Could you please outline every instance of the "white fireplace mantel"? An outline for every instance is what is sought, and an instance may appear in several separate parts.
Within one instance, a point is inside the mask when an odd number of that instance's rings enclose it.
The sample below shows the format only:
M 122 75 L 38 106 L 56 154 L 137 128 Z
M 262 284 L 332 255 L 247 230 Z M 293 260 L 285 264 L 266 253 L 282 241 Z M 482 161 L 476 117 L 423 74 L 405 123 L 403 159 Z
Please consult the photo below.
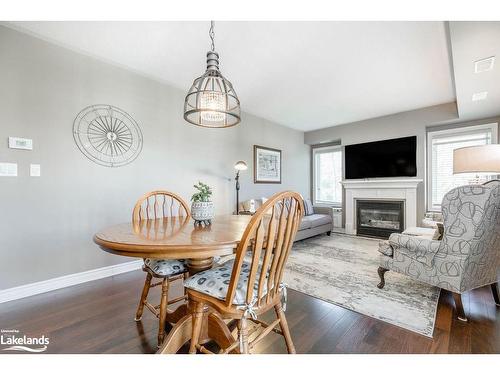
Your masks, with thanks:
M 417 186 L 424 180 L 420 179 L 408 178 L 408 179 L 352 180 L 345 180 L 341 182 L 345 190 L 345 227 L 346 233 L 352 234 L 356 234 L 356 199 L 381 200 L 399 200 L 404 201 L 405 213 L 405 228 L 417 226 Z

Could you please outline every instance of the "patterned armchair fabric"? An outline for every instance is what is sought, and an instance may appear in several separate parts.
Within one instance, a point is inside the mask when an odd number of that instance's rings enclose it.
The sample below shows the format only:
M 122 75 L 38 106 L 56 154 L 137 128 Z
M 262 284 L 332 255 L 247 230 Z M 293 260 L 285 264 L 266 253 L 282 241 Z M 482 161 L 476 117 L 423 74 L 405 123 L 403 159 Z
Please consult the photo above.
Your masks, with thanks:
M 500 181 L 493 181 L 485 185 L 469 185 L 456 188 L 447 193 L 443 199 L 442 206 L 444 225 L 444 235 L 441 241 L 422 239 L 417 237 L 398 234 L 392 234 L 388 240 L 393 252 L 392 256 L 384 255 L 389 253 L 386 248 L 381 256 L 380 265 L 384 268 L 408 275 L 415 279 L 455 292 L 460 293 L 485 285 L 491 284 L 497 281 L 497 274 L 500 263 Z

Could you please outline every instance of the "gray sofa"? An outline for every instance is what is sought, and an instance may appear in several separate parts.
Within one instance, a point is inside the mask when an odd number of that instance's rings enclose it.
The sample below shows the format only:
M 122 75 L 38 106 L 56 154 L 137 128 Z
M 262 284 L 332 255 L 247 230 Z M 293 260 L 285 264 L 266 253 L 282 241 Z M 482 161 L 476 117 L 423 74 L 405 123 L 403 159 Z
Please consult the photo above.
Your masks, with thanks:
M 324 207 L 314 206 L 313 209 L 314 213 L 303 217 L 296 236 L 295 241 L 301 240 L 324 233 L 330 235 L 333 228 L 333 209 L 330 207 Z M 254 199 L 254 208 L 257 209 L 261 206 L 264 198 Z M 249 200 L 240 204 L 239 207 L 240 211 L 246 211 Z
M 321 207 L 313 206 L 314 214 L 303 217 L 296 236 L 295 241 L 301 240 L 307 238 L 321 234 L 326 233 L 330 235 L 333 228 L 333 212 L 332 208 L 328 207 Z

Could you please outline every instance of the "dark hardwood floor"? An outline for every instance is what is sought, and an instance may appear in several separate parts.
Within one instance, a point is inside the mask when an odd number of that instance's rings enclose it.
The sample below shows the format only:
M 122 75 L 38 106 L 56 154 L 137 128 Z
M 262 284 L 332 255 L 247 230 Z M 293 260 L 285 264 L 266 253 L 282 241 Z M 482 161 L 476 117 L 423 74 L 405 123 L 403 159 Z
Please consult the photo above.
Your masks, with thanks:
M 465 294 L 464 307 L 470 319 L 468 323 L 457 321 L 453 307 L 453 299 L 450 293 L 442 291 L 438 309 L 434 337 L 431 339 L 292 290 L 289 293 L 287 316 L 296 348 L 298 353 L 500 353 L 500 308 L 496 308 L 489 286 Z M 136 323 L 133 318 L 145 275 L 141 270 L 128 273 L 11 302 L 0 304 L 0 329 L 16 329 L 29 336 L 45 335 L 51 339 L 47 353 L 154 353 L 156 349 L 157 320 L 146 311 L 141 323 Z M 281 336 L 273 334 L 257 345 L 257 353 L 286 353 L 284 342 Z

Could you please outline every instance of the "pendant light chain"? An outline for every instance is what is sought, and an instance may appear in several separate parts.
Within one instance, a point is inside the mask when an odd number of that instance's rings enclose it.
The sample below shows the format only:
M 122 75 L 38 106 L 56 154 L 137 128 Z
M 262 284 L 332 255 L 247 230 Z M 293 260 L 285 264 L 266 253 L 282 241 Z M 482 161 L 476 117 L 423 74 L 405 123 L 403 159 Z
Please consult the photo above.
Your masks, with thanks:
M 209 35 L 211 39 L 211 51 L 214 52 L 215 50 L 215 43 L 214 38 L 215 40 L 214 23 L 216 22 L 212 21 L 211 22 L 211 26 L 209 31 Z

